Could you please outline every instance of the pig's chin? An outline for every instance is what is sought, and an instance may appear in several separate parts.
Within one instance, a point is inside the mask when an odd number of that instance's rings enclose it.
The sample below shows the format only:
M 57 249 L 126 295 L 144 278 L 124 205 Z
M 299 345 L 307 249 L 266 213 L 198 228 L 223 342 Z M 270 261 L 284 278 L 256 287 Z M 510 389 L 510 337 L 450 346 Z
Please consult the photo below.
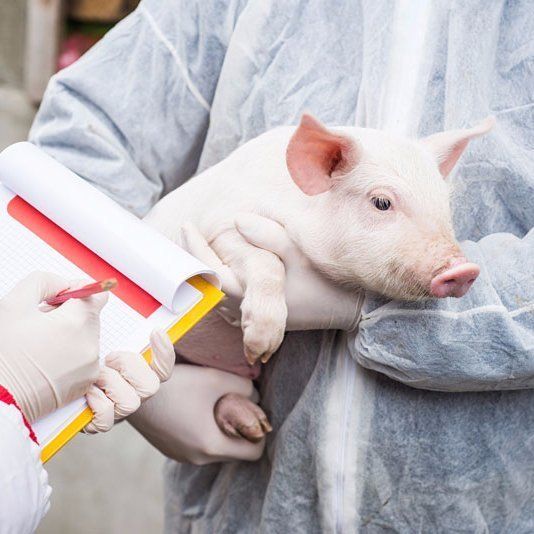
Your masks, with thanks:
M 400 264 L 391 264 L 386 271 L 387 273 L 384 279 L 378 282 L 373 290 L 391 299 L 409 301 L 418 301 L 431 298 L 430 288 L 430 284 L 429 280 L 423 280 L 420 274 L 413 271 Z
M 432 296 L 426 287 L 419 287 L 411 286 L 413 287 L 404 286 L 399 288 L 394 288 L 381 293 L 386 297 L 395 300 L 408 301 L 413 302 L 427 300 L 433 297 Z

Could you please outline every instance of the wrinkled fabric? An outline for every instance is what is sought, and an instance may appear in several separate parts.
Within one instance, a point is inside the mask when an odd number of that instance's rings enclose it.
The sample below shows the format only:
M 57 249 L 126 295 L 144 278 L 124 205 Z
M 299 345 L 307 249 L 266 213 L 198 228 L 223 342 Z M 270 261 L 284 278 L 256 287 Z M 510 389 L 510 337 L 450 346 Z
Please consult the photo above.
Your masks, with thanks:
M 28 428 L 25 424 L 22 414 L 16 406 L 0 401 L 0 482 L 2 489 L 2 497 L 0 501 L 0 534 L 31 534 L 36 530 L 39 524 L 50 508 L 50 497 L 52 490 L 48 482 L 48 475 L 41 462 L 40 455 L 41 450 L 37 443 L 32 440 Z
M 169 462 L 166 466 L 166 532 L 237 532 L 344 532 L 534 532 L 534 251 L 534 155 L 534 14 L 529 1 L 367 1 L 302 0 L 289 3 L 258 0 L 235 2 L 146 1 L 77 64 L 53 78 L 31 134 L 32 140 L 140 216 L 164 193 L 176 187 L 195 172 L 215 164 L 242 143 L 272 127 L 297 122 L 302 111 L 311 111 L 328 124 L 356 124 L 419 137 L 443 129 L 469 126 L 490 113 L 499 121 L 492 134 L 471 144 L 451 178 L 455 228 L 468 257 L 481 265 L 482 274 L 466 297 L 414 304 L 387 302 L 368 294 L 358 333 L 326 332 L 289 333 L 277 356 L 268 363 L 261 377 L 262 404 L 275 428 L 260 462 L 217 464 L 201 468 Z

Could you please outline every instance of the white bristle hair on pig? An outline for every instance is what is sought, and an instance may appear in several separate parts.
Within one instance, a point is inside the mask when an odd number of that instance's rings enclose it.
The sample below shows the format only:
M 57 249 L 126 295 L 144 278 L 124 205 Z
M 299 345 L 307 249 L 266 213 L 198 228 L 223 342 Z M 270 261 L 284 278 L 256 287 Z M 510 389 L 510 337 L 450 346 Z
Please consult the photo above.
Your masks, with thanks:
M 422 139 L 409 139 L 373 129 L 353 127 L 326 127 L 311 115 L 304 113 L 298 126 L 278 127 L 248 141 L 219 163 L 196 176 L 161 200 L 144 219 L 179 244 L 182 226 L 192 224 L 227 266 L 231 268 L 242 287 L 241 322 L 244 357 L 251 365 L 260 360 L 265 363 L 281 344 L 285 332 L 287 313 L 284 290 L 284 266 L 278 256 L 248 243 L 236 229 L 235 218 L 240 213 L 253 213 L 278 221 L 318 271 L 348 291 L 371 290 L 393 299 L 413 300 L 464 296 L 481 270 L 465 258 L 455 238 L 452 226 L 447 177 L 471 140 L 490 131 L 496 121 L 490 116 L 474 127 L 440 132 Z

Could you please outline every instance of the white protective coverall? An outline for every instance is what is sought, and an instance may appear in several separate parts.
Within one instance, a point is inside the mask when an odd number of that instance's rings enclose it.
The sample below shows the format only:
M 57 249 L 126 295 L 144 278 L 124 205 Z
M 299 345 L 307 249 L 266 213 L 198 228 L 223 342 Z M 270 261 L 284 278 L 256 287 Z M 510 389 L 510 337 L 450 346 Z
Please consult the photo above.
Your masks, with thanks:
M 428 1 L 244 0 L 216 1 L 146 0 L 78 63 L 56 76 L 50 84 L 30 139 L 134 212 L 142 216 L 163 195 L 203 169 L 221 160 L 240 144 L 275 126 L 296 123 L 307 109 L 328 125 L 355 124 L 419 137 L 444 129 L 469 126 L 492 113 L 499 123 L 491 134 L 471 145 L 451 178 L 455 228 L 467 256 L 482 267 L 482 274 L 466 297 L 414 304 L 387 303 L 368 295 L 358 332 L 290 332 L 276 357 L 269 362 L 261 377 L 261 401 L 274 426 L 261 461 L 194 466 L 168 462 L 166 469 L 166 532 L 530 532 L 534 531 L 534 285 L 533 281 L 534 171 L 534 15 L 530 1 Z
M 0 399 L 0 482 L 2 489 L 2 495 L 0 501 L 0 534 L 28 534 L 34 532 L 41 520 L 49 509 L 51 489 L 48 483 L 48 477 L 40 459 L 40 447 L 30 436 L 30 431 L 24 422 L 22 414 L 18 408 L 13 404 Z M 3 393 L 0 389 L 0 398 Z

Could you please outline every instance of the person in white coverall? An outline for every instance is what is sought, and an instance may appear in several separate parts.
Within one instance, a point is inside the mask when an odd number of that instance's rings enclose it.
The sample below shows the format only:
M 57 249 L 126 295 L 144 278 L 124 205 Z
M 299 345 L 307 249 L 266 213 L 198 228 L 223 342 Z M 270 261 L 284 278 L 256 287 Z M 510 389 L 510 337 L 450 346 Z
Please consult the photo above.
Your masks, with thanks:
M 287 268 L 289 323 L 305 331 L 289 332 L 277 354 L 267 363 L 260 379 L 261 400 L 273 426 L 260 461 L 220 463 L 198 467 L 169 460 L 166 465 L 166 532 L 230 533 L 534 532 L 534 209 L 534 12 L 531 1 L 369 0 L 296 0 L 288 3 L 269 0 L 146 0 L 83 58 L 51 80 L 29 139 L 137 215 L 144 215 L 161 196 L 225 157 L 244 142 L 278 125 L 296 124 L 307 110 L 329 125 L 359 125 L 419 138 L 446 129 L 469 127 L 487 115 L 496 115 L 497 125 L 490 134 L 470 145 L 450 178 L 455 231 L 468 258 L 481 266 L 481 274 L 465 298 L 414 303 L 386 302 L 367 293 L 361 310 L 332 297 L 280 231 L 271 226 L 241 227 L 251 242 L 279 253 Z M 171 380 L 135 414 L 136 425 L 170 457 L 180 461 L 184 433 L 176 430 L 187 413 L 180 399 L 180 387 Z M 196 382 L 189 385 L 189 392 L 199 389 L 210 370 L 197 368 Z
M 2 488 L 0 500 L 0 534 L 24 534 L 33 532 L 48 509 L 51 491 L 46 473 L 40 460 L 39 444 L 31 426 L 34 421 L 85 394 L 95 416 L 85 431 L 94 432 L 108 430 L 114 422 L 134 412 L 142 401 L 155 393 L 160 383 L 169 377 L 174 363 L 174 350 L 166 335 L 155 331 L 150 339 L 154 357 L 150 367 L 139 354 L 125 353 L 112 353 L 106 359 L 106 365 L 100 368 L 98 356 L 99 350 L 100 313 L 107 301 L 107 294 L 100 294 L 84 299 L 72 299 L 54 309 L 42 310 L 39 306 L 43 301 L 70 287 L 70 283 L 55 275 L 44 273 L 34 273 L 16 285 L 0 302 L 0 484 Z

